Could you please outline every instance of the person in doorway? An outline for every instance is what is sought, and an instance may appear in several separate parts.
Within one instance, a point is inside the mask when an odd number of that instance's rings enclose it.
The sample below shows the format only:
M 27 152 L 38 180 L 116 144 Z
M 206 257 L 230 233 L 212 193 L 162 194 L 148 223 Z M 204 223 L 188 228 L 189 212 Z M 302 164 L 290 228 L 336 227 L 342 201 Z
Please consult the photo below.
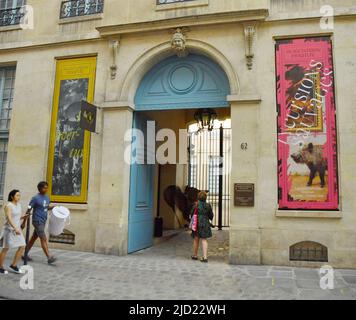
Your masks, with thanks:
M 202 243 L 203 257 L 201 258 L 201 262 L 208 263 L 208 244 L 207 239 L 212 237 L 211 225 L 210 220 L 212 220 L 214 216 L 211 205 L 206 202 L 207 198 L 207 192 L 202 191 L 198 194 L 198 200 L 193 207 L 192 212 L 192 223 L 191 221 L 192 236 L 194 240 L 193 249 L 193 254 L 191 258 L 194 260 L 198 260 L 198 254 L 200 239 Z
M 40 238 L 41 246 L 47 258 L 48 264 L 52 264 L 57 260 L 54 256 L 50 254 L 48 246 L 47 238 L 45 232 L 45 228 L 47 220 L 48 215 L 48 211 L 54 209 L 50 204 L 50 199 L 47 194 L 48 188 L 48 183 L 43 181 L 38 184 L 37 188 L 39 193 L 32 198 L 29 204 L 29 207 L 27 213 L 29 214 L 33 209 L 33 215 L 32 222 L 34 229 L 33 234 L 28 244 L 26 249 L 28 254 L 37 239 Z M 32 260 L 29 256 L 28 261 Z
M 8 198 L 8 202 L 4 208 L 6 218 L 2 233 L 0 237 L 0 245 L 3 249 L 0 253 L 0 274 L 8 274 L 8 272 L 4 267 L 4 262 L 7 254 L 10 249 L 17 248 L 17 250 L 13 259 L 12 263 L 9 268 L 12 271 L 19 274 L 24 273 L 17 267 L 17 263 L 20 259 L 24 251 L 26 243 L 21 229 L 21 222 L 26 216 L 21 217 L 22 215 L 22 211 L 21 204 L 19 203 L 21 195 L 19 190 L 12 190 L 9 194 Z

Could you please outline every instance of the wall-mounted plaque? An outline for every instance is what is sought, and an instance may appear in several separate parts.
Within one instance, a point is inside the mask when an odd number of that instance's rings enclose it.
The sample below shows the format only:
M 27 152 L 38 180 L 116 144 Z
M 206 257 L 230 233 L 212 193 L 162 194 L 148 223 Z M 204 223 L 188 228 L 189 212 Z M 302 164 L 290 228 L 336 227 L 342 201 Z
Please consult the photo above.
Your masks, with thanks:
M 234 205 L 237 206 L 253 207 L 254 206 L 255 194 L 254 189 L 255 191 L 254 184 L 248 183 L 238 183 L 234 185 Z

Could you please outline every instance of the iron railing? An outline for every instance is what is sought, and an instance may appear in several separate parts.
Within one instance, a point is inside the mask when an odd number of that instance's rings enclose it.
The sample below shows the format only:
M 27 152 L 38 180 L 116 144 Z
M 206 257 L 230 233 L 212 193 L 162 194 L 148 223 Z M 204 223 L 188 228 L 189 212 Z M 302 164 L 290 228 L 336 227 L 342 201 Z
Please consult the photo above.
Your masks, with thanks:
M 96 14 L 102 13 L 104 8 L 104 0 L 73 0 L 71 1 L 63 1 L 61 5 L 60 19 L 81 16 Z
M 185 2 L 196 1 L 194 0 L 157 0 L 157 5 L 168 4 L 172 3 Z
M 196 188 L 200 190 L 209 190 L 207 200 L 212 206 L 214 214 L 213 224 L 220 227 L 229 227 L 230 223 L 231 183 L 231 177 L 230 173 L 231 163 L 231 128 L 225 128 L 223 129 L 215 128 L 211 131 L 191 132 L 189 138 L 189 163 L 188 186 Z
M 0 11 L 0 27 L 2 26 L 6 26 L 17 25 L 21 23 L 21 20 L 24 15 L 23 7 L 16 7 L 18 8 L 2 9 Z

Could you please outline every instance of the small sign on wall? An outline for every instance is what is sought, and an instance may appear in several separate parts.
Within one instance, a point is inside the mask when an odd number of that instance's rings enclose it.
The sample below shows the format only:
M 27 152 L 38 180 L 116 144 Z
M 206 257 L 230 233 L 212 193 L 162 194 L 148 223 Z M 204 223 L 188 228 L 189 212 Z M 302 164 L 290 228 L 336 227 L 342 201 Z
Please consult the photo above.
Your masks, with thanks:
M 234 205 L 238 207 L 252 207 L 254 206 L 255 198 L 255 189 L 254 184 L 248 183 L 236 183 L 234 186 Z

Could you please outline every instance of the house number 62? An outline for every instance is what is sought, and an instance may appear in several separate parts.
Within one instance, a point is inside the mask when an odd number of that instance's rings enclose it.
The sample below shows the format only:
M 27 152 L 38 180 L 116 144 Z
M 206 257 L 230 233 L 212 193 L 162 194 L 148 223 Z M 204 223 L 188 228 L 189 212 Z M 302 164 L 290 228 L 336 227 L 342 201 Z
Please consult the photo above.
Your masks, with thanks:
M 241 143 L 241 149 L 243 150 L 247 150 L 248 148 L 248 143 Z

